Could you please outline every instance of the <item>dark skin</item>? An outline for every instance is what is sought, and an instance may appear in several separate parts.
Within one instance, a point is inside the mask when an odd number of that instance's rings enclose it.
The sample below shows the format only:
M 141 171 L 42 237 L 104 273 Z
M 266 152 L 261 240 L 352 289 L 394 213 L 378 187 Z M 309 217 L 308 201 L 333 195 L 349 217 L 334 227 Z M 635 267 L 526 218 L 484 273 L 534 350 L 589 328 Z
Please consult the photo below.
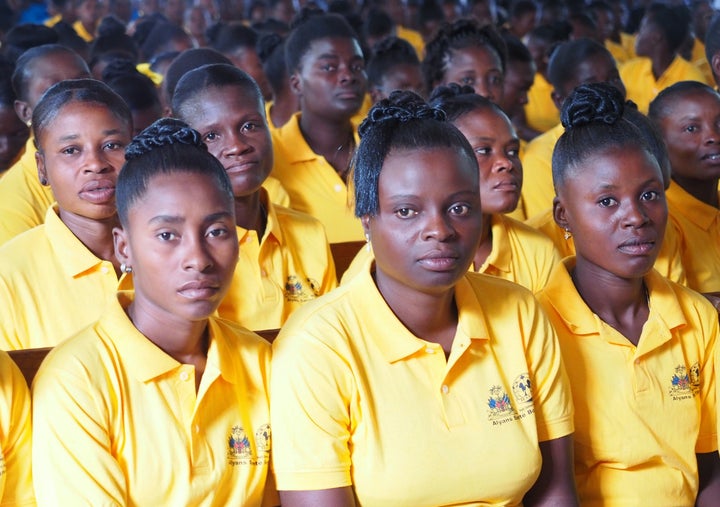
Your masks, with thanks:
M 649 58 L 652 62 L 652 70 L 654 78 L 657 79 L 665 72 L 677 55 L 677 51 L 672 51 L 668 45 L 666 38 L 658 26 L 657 28 L 651 18 L 646 17 L 642 22 L 636 43 L 636 52 L 638 56 L 644 56 Z

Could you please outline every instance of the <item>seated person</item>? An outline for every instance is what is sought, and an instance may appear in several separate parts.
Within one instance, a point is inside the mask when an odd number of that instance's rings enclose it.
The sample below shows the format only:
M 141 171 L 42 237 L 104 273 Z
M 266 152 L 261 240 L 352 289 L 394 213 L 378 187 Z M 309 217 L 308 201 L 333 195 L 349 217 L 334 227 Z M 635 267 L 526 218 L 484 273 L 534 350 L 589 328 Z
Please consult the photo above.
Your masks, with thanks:
M 374 48 L 367 65 L 368 91 L 374 103 L 389 96 L 393 90 L 410 90 L 421 95 L 425 92 L 421 69 L 420 62 L 412 46 L 405 40 L 395 37 L 390 37 L 379 42 Z

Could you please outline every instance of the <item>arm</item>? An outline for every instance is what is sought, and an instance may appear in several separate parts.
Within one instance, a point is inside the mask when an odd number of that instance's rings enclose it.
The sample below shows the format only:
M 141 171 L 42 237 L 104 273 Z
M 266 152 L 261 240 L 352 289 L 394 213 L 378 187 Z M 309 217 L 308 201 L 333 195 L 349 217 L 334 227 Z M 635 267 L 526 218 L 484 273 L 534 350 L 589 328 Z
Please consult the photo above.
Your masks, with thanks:
M 302 491 L 280 491 L 281 503 L 283 507 L 355 507 L 355 502 L 351 486 L 322 490 Z
M 539 443 L 542 459 L 542 466 L 540 474 L 534 485 L 524 497 L 523 504 L 527 507 L 539 506 L 566 507 L 579 507 L 573 472 L 573 447 L 572 434 L 563 437 Z
M 696 502 L 696 507 L 705 507 L 716 506 L 720 497 L 720 457 L 716 451 L 709 453 L 697 453 L 697 457 L 699 480 L 699 490 Z

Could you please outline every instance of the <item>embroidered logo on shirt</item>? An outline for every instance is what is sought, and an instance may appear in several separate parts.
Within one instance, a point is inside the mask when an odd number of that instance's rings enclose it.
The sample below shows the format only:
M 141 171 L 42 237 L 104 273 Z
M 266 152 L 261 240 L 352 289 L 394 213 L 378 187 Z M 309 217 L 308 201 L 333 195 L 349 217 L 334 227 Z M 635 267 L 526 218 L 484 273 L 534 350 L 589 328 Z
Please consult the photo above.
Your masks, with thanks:
M 500 385 L 494 385 L 490 387 L 489 392 L 488 405 L 489 409 L 488 414 L 488 419 L 492 422 L 493 426 L 499 426 L 510 422 L 519 420 L 534 413 L 532 386 L 531 380 L 528 373 L 524 373 L 517 376 L 513 382 L 511 387 L 513 398 L 512 401 L 505 389 Z
M 297 276 L 289 275 L 285 287 L 285 298 L 287 301 L 304 303 L 317 297 L 317 289 L 318 285 L 317 282 L 308 278 L 305 282 L 307 286 L 303 285 L 303 282 Z
M 255 441 L 255 445 L 257 453 L 253 453 L 252 446 L 248 434 L 243 427 L 236 425 L 231 428 L 227 441 L 228 445 L 227 456 L 228 464 L 233 465 L 265 465 L 269 462 L 269 458 L 271 446 L 271 433 L 269 424 L 264 424 L 254 433 Z
M 682 400 L 689 399 L 698 394 L 700 387 L 700 364 L 696 362 L 691 366 L 689 370 L 683 365 L 678 365 L 675 369 L 674 373 L 671 378 L 671 384 L 669 389 L 669 393 L 673 400 L 677 401 Z

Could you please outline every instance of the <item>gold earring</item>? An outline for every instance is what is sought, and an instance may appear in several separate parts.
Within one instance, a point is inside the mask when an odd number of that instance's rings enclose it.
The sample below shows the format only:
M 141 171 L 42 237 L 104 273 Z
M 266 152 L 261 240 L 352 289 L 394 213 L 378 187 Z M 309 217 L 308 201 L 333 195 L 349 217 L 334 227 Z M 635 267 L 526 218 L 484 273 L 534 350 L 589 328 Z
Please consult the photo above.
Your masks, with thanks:
M 567 227 L 566 229 L 565 227 L 564 238 L 566 241 L 570 239 L 572 236 L 572 235 Z
M 365 233 L 366 245 L 366 249 L 369 253 L 371 250 L 371 246 L 369 233 Z

